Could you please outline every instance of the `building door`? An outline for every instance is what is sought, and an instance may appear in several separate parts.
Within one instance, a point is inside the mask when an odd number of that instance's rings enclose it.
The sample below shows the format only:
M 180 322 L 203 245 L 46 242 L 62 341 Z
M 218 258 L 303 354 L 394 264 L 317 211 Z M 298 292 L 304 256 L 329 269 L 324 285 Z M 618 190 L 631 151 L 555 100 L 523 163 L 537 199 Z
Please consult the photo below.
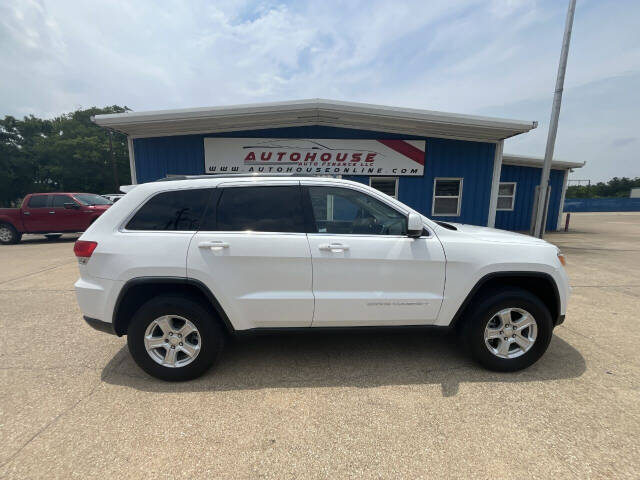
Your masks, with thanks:
M 432 235 L 415 239 L 406 236 L 407 220 L 404 213 L 364 192 L 346 187 L 320 186 L 309 185 L 303 189 L 309 200 L 313 214 L 311 231 L 308 235 L 313 267 L 313 288 L 315 307 L 312 327 L 333 326 L 416 325 L 435 323 L 442 300 L 444 285 L 445 261 L 443 249 L 438 239 Z

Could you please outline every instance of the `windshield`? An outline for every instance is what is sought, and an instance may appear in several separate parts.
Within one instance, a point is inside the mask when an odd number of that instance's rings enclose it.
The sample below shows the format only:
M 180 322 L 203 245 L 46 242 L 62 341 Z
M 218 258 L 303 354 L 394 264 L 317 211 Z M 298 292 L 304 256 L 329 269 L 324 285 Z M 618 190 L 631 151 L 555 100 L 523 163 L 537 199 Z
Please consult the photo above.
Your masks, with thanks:
M 106 198 L 96 194 L 77 194 L 73 197 L 84 205 L 111 205 L 113 202 Z

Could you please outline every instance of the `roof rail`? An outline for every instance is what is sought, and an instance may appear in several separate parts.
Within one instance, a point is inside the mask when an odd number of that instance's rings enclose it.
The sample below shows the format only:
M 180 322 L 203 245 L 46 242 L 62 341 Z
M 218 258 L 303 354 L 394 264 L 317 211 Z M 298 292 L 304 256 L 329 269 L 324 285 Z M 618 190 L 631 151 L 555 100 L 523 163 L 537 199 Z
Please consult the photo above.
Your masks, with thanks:
M 317 177 L 317 175 L 294 173 L 239 173 L 235 174 L 218 174 L 196 175 L 166 175 L 168 176 L 154 181 L 156 182 L 160 182 L 180 180 L 185 180 L 215 178 L 225 178 L 248 177 Z

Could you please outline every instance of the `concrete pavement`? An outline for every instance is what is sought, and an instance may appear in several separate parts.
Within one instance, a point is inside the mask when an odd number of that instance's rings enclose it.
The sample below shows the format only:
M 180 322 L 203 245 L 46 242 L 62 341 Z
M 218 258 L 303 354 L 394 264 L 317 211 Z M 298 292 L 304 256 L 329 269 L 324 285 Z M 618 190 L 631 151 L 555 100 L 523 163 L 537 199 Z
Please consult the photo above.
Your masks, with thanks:
M 459 352 L 451 338 L 424 334 L 379 334 L 264 337 L 237 341 L 224 353 L 219 365 L 195 382 L 167 384 L 146 376 L 130 359 L 125 340 L 94 331 L 83 323 L 72 291 L 77 271 L 70 238 L 54 242 L 25 237 L 23 244 L 0 247 L 1 362 L 0 419 L 0 478 L 130 477 L 135 478 L 473 478 L 637 478 L 640 465 L 640 332 L 637 322 L 640 300 L 640 213 L 572 214 L 572 232 L 546 236 L 566 253 L 573 292 L 565 324 L 557 328 L 548 353 L 531 369 L 513 374 L 492 373 L 479 368 Z

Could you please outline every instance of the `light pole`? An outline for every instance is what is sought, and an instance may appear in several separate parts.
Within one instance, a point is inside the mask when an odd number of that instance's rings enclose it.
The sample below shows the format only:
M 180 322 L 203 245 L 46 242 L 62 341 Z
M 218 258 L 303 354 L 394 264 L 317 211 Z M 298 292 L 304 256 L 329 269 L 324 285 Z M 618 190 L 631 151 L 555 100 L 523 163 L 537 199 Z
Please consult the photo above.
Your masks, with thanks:
M 546 218 L 545 211 L 548 206 L 546 202 L 550 172 L 554 150 L 561 104 L 565 74 L 574 15 L 576 3 L 576 0 L 570 0 L 566 18 L 564 34 L 558 71 L 547 140 L 543 167 L 536 210 L 536 218 L 534 230 L 534 236 L 542 238 L 544 231 L 543 219 Z

